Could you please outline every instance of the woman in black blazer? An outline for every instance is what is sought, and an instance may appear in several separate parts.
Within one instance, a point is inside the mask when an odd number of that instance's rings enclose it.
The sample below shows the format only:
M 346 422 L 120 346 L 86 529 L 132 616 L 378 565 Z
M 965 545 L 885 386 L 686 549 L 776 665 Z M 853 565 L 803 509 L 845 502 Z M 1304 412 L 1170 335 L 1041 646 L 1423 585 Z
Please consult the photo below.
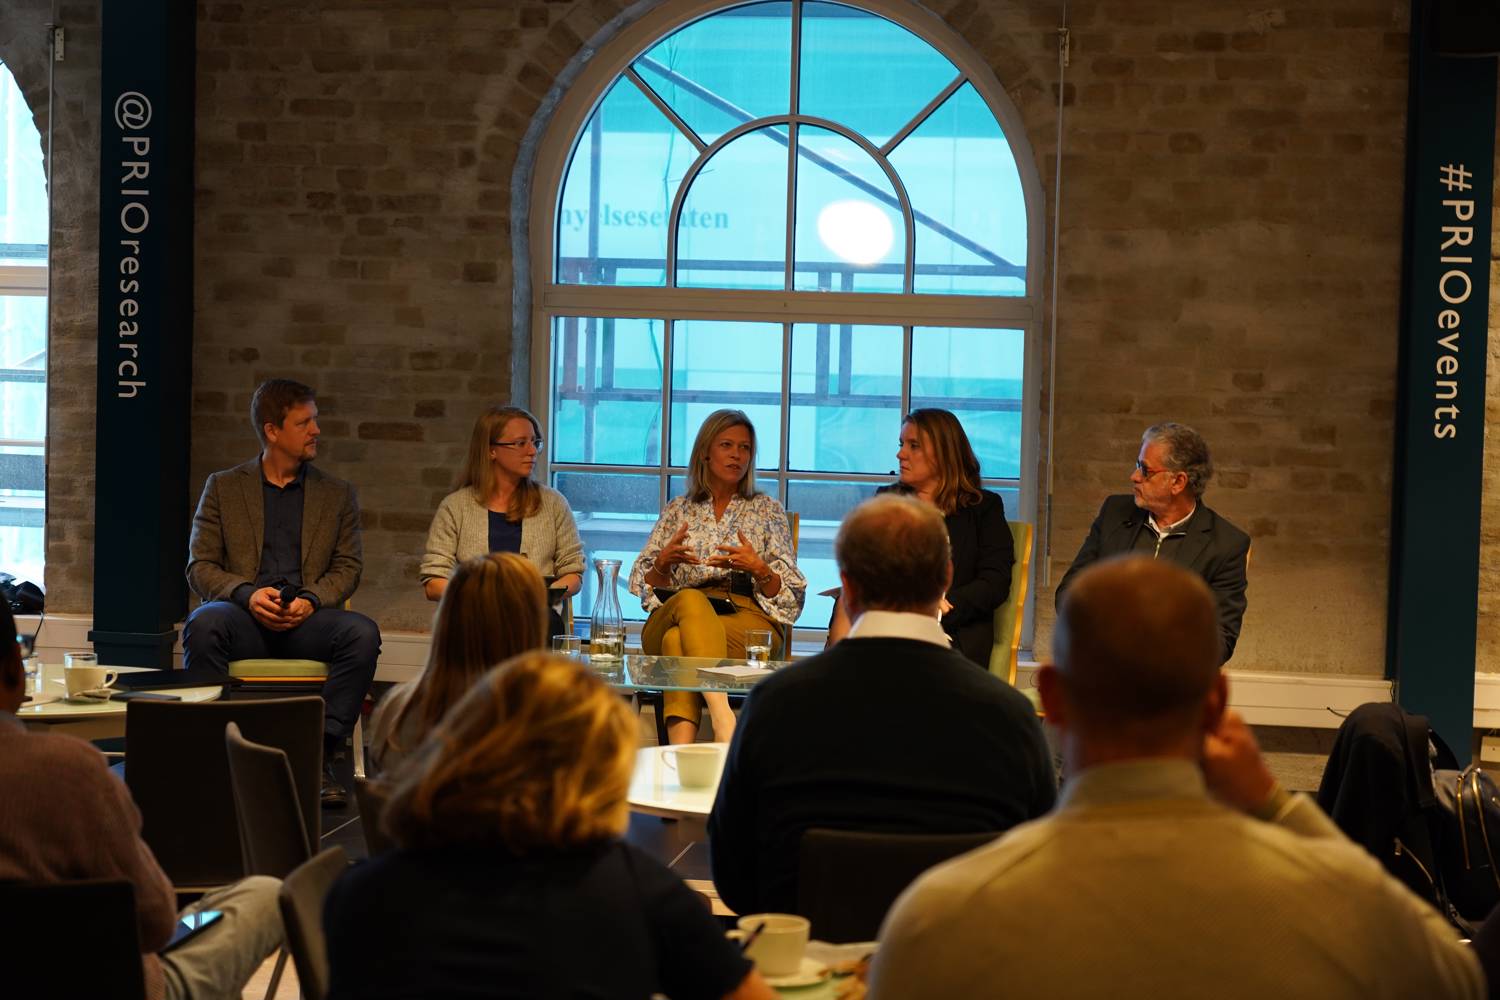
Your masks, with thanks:
M 1015 547 L 999 494 L 981 488 L 980 464 L 960 423 L 950 411 L 935 408 L 914 410 L 903 419 L 900 441 L 898 482 L 877 491 L 907 494 L 937 507 L 945 513 L 954 567 L 953 582 L 944 600 L 942 624 L 956 648 L 977 665 L 988 669 L 994 639 L 993 624 L 995 610 L 1008 599 Z M 836 603 L 829 631 L 829 646 L 844 636 L 850 625 L 840 605 Z

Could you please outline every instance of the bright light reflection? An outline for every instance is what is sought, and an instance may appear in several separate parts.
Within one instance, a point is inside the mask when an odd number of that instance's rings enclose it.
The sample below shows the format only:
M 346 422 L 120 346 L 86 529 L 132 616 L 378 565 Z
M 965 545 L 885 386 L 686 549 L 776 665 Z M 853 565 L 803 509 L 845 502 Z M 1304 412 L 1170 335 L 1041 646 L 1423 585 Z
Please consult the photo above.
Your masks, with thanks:
M 894 234 L 890 221 L 883 211 L 868 201 L 850 199 L 832 202 L 823 208 L 817 219 L 817 231 L 824 245 L 843 261 L 867 267 L 883 260 L 893 244 Z

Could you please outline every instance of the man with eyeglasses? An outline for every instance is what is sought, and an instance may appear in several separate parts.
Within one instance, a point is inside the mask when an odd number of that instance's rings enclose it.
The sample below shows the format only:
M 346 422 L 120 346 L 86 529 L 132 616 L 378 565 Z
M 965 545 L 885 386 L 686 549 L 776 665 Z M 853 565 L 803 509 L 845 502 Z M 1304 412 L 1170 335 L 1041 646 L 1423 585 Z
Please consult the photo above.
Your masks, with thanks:
M 1233 655 L 1246 605 L 1249 536 L 1201 502 L 1214 471 L 1207 442 L 1191 427 L 1169 421 L 1147 428 L 1131 479 L 1133 494 L 1107 497 L 1083 544 L 1055 591 L 1056 604 L 1060 609 L 1064 593 L 1079 572 L 1101 559 L 1132 552 L 1175 563 L 1199 574 L 1210 587 L 1216 600 L 1223 663 Z
M 183 638 L 185 669 L 209 669 L 226 674 L 230 660 L 280 658 L 326 661 L 329 672 L 321 692 L 325 702 L 324 771 L 320 797 L 325 808 L 347 805 L 347 793 L 337 778 L 349 738 L 374 674 L 380 649 L 380 631 L 371 619 L 341 607 L 357 586 L 363 568 L 359 507 L 353 486 L 313 468 L 320 433 L 314 390 L 289 379 L 271 379 L 259 385 L 251 401 L 252 422 L 263 449 L 256 458 L 208 477 L 194 517 L 186 575 L 191 589 L 204 601 L 187 620 Z

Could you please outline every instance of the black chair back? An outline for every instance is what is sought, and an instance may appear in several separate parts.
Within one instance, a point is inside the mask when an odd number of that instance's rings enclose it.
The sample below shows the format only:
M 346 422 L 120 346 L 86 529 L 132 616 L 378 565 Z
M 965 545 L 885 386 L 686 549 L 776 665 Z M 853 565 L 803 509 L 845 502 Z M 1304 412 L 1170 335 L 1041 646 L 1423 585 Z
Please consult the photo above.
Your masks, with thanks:
M 126 781 L 143 818 L 142 836 L 173 883 L 180 888 L 217 886 L 244 876 L 244 863 L 225 747 L 225 726 L 234 721 L 248 740 L 285 751 L 293 776 L 297 797 L 309 842 L 316 844 L 321 836 L 319 794 L 321 779 L 324 708 L 320 696 L 199 703 L 132 700 L 126 714 Z
M 811 921 L 811 934 L 816 939 L 837 943 L 875 940 L 882 921 L 897 897 L 926 869 L 995 840 L 999 832 L 951 834 L 895 834 L 813 828 L 804 833 L 800 846 L 797 912 Z
M 396 848 L 396 843 L 381 827 L 381 820 L 387 797 L 387 787 L 380 782 L 356 776 L 354 780 L 354 791 L 368 856 L 373 857 Z
M 307 1000 L 325 1000 L 330 980 L 326 943 L 321 923 L 323 905 L 330 887 L 348 866 L 348 858 L 342 847 L 335 846 L 319 853 L 286 876 L 279 893 L 279 902 L 286 934 L 287 948 L 291 953 L 303 997 Z
M 145 987 L 132 884 L 122 880 L 89 880 L 57 883 L 0 882 L 0 937 L 10 958 L 3 973 L 3 994 L 16 997 L 108 997 L 123 1000 L 143 1000 Z
M 235 722 L 226 724 L 224 737 L 245 873 L 283 878 L 313 855 L 299 805 L 294 779 L 285 751 L 246 740 Z

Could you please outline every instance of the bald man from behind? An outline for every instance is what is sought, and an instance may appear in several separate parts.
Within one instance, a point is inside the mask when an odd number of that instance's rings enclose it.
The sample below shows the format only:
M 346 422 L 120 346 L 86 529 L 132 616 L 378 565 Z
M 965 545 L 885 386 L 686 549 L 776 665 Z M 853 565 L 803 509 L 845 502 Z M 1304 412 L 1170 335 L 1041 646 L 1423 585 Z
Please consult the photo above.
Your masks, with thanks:
M 1056 663 L 1042 666 L 1039 681 L 1043 705 L 1060 742 L 1068 777 L 1055 812 L 926 874 L 901 897 L 883 926 L 871 980 L 871 1000 L 1016 996 L 1158 1000 L 1163 997 L 1476 998 L 1486 995 L 1481 964 L 1445 921 L 1338 831 L 1308 796 L 1287 794 L 1273 779 L 1246 724 L 1229 709 L 1213 596 L 1199 576 L 1170 563 L 1129 555 L 1082 571 L 1063 600 L 1053 642 Z

